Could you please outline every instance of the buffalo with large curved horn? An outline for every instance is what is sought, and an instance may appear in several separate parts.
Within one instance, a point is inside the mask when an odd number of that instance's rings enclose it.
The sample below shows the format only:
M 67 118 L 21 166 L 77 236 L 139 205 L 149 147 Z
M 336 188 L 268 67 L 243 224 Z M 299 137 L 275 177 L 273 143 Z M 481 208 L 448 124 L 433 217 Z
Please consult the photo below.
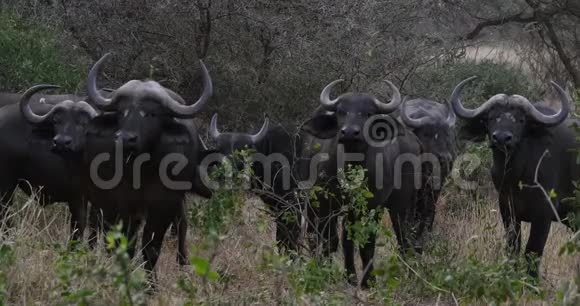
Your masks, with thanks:
M 179 100 L 175 98 L 175 94 L 169 91 L 167 96 L 160 100 L 163 106 L 167 108 L 171 113 L 174 116 L 178 118 L 189 118 L 193 117 L 203 109 L 209 100 L 213 93 L 213 87 L 211 78 L 207 69 L 202 60 L 199 61 L 202 70 L 203 82 L 203 91 L 201 96 L 196 102 L 191 105 L 185 105 Z M 112 98 L 105 98 L 100 94 L 96 83 L 97 77 L 103 64 L 110 55 L 110 53 L 106 53 L 99 61 L 97 61 L 90 71 L 87 82 L 87 89 L 90 98 L 97 107 L 103 110 L 114 110 L 118 101 L 117 97 L 114 94 Z
M 518 95 L 497 94 L 476 109 L 469 109 L 463 106 L 460 99 L 461 92 L 464 86 L 476 77 L 471 77 L 458 84 L 451 95 L 450 103 L 457 115 L 466 120 L 463 132 L 468 138 L 483 140 L 483 135 L 487 135 L 493 152 L 492 179 L 499 196 L 499 208 L 505 229 L 509 251 L 519 255 L 521 247 L 521 222 L 530 222 L 530 233 L 525 250 L 529 274 L 537 277 L 539 273 L 539 259 L 543 253 L 550 229 L 552 221 L 560 221 L 574 230 L 574 224 L 564 217 L 574 211 L 574 206 L 566 204 L 565 199 L 574 198 L 576 187 L 574 183 L 579 179 L 580 167 L 577 161 L 577 153 L 580 147 L 573 125 L 578 123 L 578 119 L 568 119 L 571 101 L 566 92 L 554 82 L 550 83 L 560 98 L 561 108 L 558 112 L 540 103 L 532 104 L 528 99 Z M 551 190 L 552 197 L 547 195 L 546 190 Z
M 391 101 L 388 103 L 384 103 L 374 96 L 373 99 L 374 105 L 376 106 L 380 113 L 386 114 L 390 113 L 399 107 L 402 100 L 401 95 L 398 88 L 391 82 L 387 80 L 383 80 L 392 88 L 393 94 Z M 346 95 L 342 95 L 335 99 L 334 100 L 330 98 L 330 94 L 335 85 L 344 81 L 341 78 L 332 82 L 325 87 L 321 93 L 320 100 L 321 106 L 329 111 L 334 111 L 336 108 L 336 106 L 340 99 Z
M 250 140 L 250 145 L 255 145 L 261 142 L 266 136 L 268 132 L 269 124 L 269 119 L 270 118 L 266 117 L 260 130 L 255 134 L 229 133 L 232 134 L 238 134 L 238 138 L 243 136 L 246 137 Z M 210 125 L 209 134 L 212 139 L 216 141 L 219 141 L 223 134 L 219 131 L 217 127 L 217 123 L 218 115 L 214 114 L 211 120 Z
M 264 120 L 261 129 L 255 134 L 228 132 L 221 133 L 217 127 L 217 113 L 212 118 L 209 129 L 209 135 L 215 141 L 217 152 L 227 156 L 239 150 L 250 149 L 254 150 L 257 154 L 252 156 L 253 161 L 251 165 L 255 178 L 261 184 L 255 184 L 254 189 L 274 215 L 276 219 L 276 240 L 281 250 L 297 250 L 300 233 L 301 208 L 295 197 L 296 182 L 294 178 L 294 136 L 280 125 L 270 126 L 268 116 Z M 268 189 L 267 192 L 260 191 L 264 188 Z
M 456 115 L 450 106 L 426 99 L 418 98 L 417 99 L 407 100 L 401 104 L 400 115 L 402 121 L 419 139 L 422 145 L 424 153 L 435 155 L 439 163 L 439 167 L 435 167 L 429 163 L 424 163 L 422 168 L 423 176 L 423 180 L 422 187 L 417 198 L 417 202 L 418 218 L 422 221 L 417 229 L 417 233 L 421 234 L 424 229 L 431 230 L 434 220 L 438 198 L 445 183 L 446 179 L 452 168 L 456 157 L 456 133 L 455 129 Z
M 440 118 L 436 118 L 431 116 L 423 116 L 419 118 L 412 118 L 409 114 L 409 108 L 408 110 L 409 101 L 404 101 L 401 105 L 401 111 L 400 115 L 403 122 L 406 126 L 414 128 L 419 128 L 423 127 L 427 125 L 439 124 Z M 444 121 L 445 124 L 450 127 L 454 126 L 456 122 L 456 117 L 455 113 L 452 109 L 448 108 L 447 111 L 447 116 Z M 440 103 L 434 102 L 438 104 Z
M 31 97 L 42 90 L 51 90 L 60 88 L 60 86 L 52 85 L 37 85 L 28 89 L 23 95 L 20 101 L 19 105 L 21 112 L 27 121 L 34 124 L 40 124 L 51 118 L 57 111 L 64 111 L 75 108 L 82 109 L 93 118 L 99 114 L 91 105 L 84 101 L 75 102 L 71 100 L 65 100 L 56 104 L 44 115 L 38 115 L 31 109 L 30 104 Z
M 486 113 L 492 106 L 508 101 L 508 97 L 511 105 L 520 107 L 535 121 L 549 127 L 558 125 L 566 119 L 570 111 L 570 103 L 567 94 L 559 85 L 552 81 L 550 83 L 557 92 L 562 104 L 561 110 L 557 113 L 552 115 L 547 115 L 538 110 L 528 99 L 519 95 L 513 95 L 509 97 L 504 94 L 499 94 L 492 97 L 482 105 L 475 109 L 469 109 L 464 107 L 460 99 L 461 92 L 466 84 L 477 78 L 478 77 L 474 76 L 464 80 L 457 85 L 454 90 L 450 99 L 452 107 L 457 115 L 458 116 L 464 119 L 472 119 L 477 118 Z

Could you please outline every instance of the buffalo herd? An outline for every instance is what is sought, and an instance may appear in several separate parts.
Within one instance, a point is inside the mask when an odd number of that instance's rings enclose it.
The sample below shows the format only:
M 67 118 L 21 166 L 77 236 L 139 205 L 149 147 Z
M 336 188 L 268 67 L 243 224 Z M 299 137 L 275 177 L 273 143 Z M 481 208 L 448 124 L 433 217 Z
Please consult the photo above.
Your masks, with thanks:
M 373 260 L 376 244 L 376 231 L 361 243 L 347 233 L 348 224 L 358 221 L 361 212 L 345 204 L 341 178 L 345 170 L 355 166 L 366 171 L 367 211 L 388 211 L 400 251 L 405 254 L 422 252 L 423 238 L 432 229 L 438 198 L 458 154 L 459 130 L 479 142 L 488 138 L 493 155 L 492 177 L 498 196 L 509 251 L 520 252 L 521 221 L 531 223 L 531 230 L 525 252 L 530 275 L 537 276 L 541 256 L 553 221 L 559 221 L 573 229 L 574 225 L 566 216 L 573 208 L 564 200 L 575 196 L 580 169 L 576 151 L 579 147 L 574 128 L 577 119 L 569 118 L 571 98 L 557 83 L 551 82 L 562 106 L 557 110 L 517 95 L 497 94 L 475 109 L 466 108 L 461 101 L 461 90 L 476 77 L 463 80 L 453 91 L 447 104 L 421 98 L 403 99 L 396 85 L 385 80 L 390 92 L 390 101 L 367 93 L 345 93 L 331 98 L 342 80 L 333 81 L 321 91 L 318 107 L 298 126 L 290 127 L 273 123 L 267 116 L 256 133 L 227 131 L 220 127 L 217 114 L 213 115 L 208 129 L 213 148 L 206 147 L 193 120 L 210 102 L 213 90 L 211 77 L 203 62 L 199 62 L 203 84 L 201 95 L 197 101 L 186 101 L 178 94 L 154 81 L 131 80 L 115 90 L 99 89 L 97 78 L 109 55 L 104 55 L 91 69 L 87 78 L 87 96 L 47 94 L 47 90 L 58 89 L 53 85 L 35 85 L 21 94 L 0 94 L 0 187 L 2 222 L 9 225 L 13 190 L 19 187 L 29 194 L 40 195 L 40 203 L 67 202 L 71 213 L 70 228 L 72 240 L 81 241 L 86 227 L 89 231 L 89 244 L 94 244 L 98 231 L 107 231 L 118 222 L 130 241 L 129 256 L 135 255 L 137 235 L 141 233 L 144 268 L 153 273 L 167 229 L 173 227 L 178 239 L 177 262 L 187 264 L 187 210 L 185 198 L 190 192 L 209 198 L 214 188 L 207 178 L 209 167 L 242 150 L 251 151 L 252 191 L 263 200 L 276 222 L 276 239 L 279 251 L 297 255 L 307 239 L 310 247 L 329 257 L 341 244 L 349 283 L 367 288 L 373 277 Z M 358 244 L 363 270 L 360 282 L 355 267 L 355 248 Z M 315 206 L 304 194 L 311 195 L 316 185 L 329 193 L 317 197 Z M 374 213 L 371 217 L 379 222 L 383 214 Z

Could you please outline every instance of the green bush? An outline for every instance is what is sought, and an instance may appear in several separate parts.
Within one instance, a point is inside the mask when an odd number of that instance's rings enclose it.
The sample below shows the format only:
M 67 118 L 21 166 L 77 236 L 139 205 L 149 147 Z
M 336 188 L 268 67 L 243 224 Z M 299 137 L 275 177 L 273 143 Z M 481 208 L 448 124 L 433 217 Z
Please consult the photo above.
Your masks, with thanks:
M 59 43 L 57 33 L 43 26 L 15 16 L 7 12 L 0 12 L 0 89 L 4 91 L 11 91 L 16 92 L 21 91 L 32 85 L 43 83 L 53 84 L 62 86 L 65 91 L 72 92 L 78 90 L 84 83 L 85 71 L 79 68 L 79 62 L 70 56 Z
M 463 102 L 468 106 L 472 107 L 480 105 L 494 95 L 499 93 L 512 94 L 519 94 L 527 97 L 532 101 L 537 100 L 539 96 L 538 86 L 527 77 L 524 72 L 508 63 L 499 63 L 489 60 L 485 60 L 478 62 L 468 60 L 464 60 L 450 64 L 430 66 L 417 73 L 417 80 L 414 80 L 415 87 L 418 95 L 428 98 L 432 98 L 442 102 L 448 100 L 454 87 L 461 81 L 472 76 L 477 76 L 478 78 L 465 87 L 463 93 Z

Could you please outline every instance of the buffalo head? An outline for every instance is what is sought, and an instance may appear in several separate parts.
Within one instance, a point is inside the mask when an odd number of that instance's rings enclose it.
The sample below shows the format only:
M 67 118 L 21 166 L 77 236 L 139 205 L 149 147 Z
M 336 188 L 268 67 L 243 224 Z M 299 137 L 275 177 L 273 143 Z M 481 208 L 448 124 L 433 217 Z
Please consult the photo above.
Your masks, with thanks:
M 24 118 L 29 122 L 36 125 L 52 124 L 55 135 L 53 139 L 53 150 L 60 152 L 77 152 L 81 151 L 85 144 L 87 138 L 85 134 L 92 119 L 98 116 L 99 112 L 95 110 L 92 106 L 83 101 L 76 102 L 69 100 L 62 101 L 52 106 L 50 110 L 43 115 L 36 114 L 32 109 L 30 105 L 30 101 L 32 96 L 42 90 L 55 89 L 60 87 L 52 85 L 37 85 L 27 90 L 23 95 L 20 102 L 20 111 Z
M 415 99 L 402 102 L 400 115 L 401 119 L 406 126 L 412 128 L 413 132 L 421 141 L 424 150 L 437 156 L 447 162 L 451 162 L 453 158 L 454 147 L 456 115 L 452 109 L 446 105 L 433 101 L 422 99 Z
M 226 132 L 221 134 L 217 127 L 217 114 L 214 114 L 210 124 L 209 135 L 215 142 L 217 151 L 225 155 L 230 155 L 238 150 L 251 149 L 256 149 L 258 145 L 262 142 L 268 133 L 269 123 L 269 118 L 265 119 L 260 131 L 255 134 Z
M 204 64 L 200 61 L 203 74 L 203 92 L 198 101 L 191 105 L 186 105 L 180 96 L 165 88 L 155 81 L 146 81 L 132 80 L 117 89 L 111 98 L 102 97 L 97 88 L 96 80 L 103 63 L 107 58 L 109 54 L 105 54 L 92 68 L 88 77 L 88 94 L 95 106 L 104 111 L 113 110 L 117 112 L 119 129 L 116 133 L 116 141 L 122 144 L 126 150 L 138 153 L 150 151 L 159 141 L 164 128 L 168 124 L 172 124 L 175 118 L 192 118 L 203 109 L 209 100 L 213 91 L 211 78 Z
M 366 94 L 359 94 L 347 93 L 340 96 L 333 100 L 329 97 L 334 86 L 343 80 L 335 80 L 324 88 L 320 96 L 320 101 L 321 109 L 310 119 L 302 126 L 302 129 L 318 138 L 325 139 L 337 137 L 338 142 L 347 145 L 352 150 L 364 150 L 368 145 L 368 141 L 365 128 L 371 118 L 376 115 L 383 115 L 391 113 L 397 109 L 401 102 L 401 96 L 399 91 L 395 85 L 388 81 L 385 81 L 391 88 L 393 92 L 392 99 L 389 103 L 383 103 L 376 97 Z
M 476 109 L 469 109 L 464 107 L 460 99 L 461 91 L 466 84 L 477 77 L 472 77 L 463 81 L 456 86 L 450 99 L 451 106 L 458 117 L 469 120 L 470 122 L 476 123 L 477 128 L 470 128 L 470 130 L 478 130 L 487 133 L 491 146 L 506 152 L 511 152 L 516 148 L 526 133 L 535 128 L 553 127 L 558 125 L 565 121 L 570 111 L 570 102 L 566 93 L 560 86 L 553 82 L 551 84 L 557 92 L 562 105 L 561 110 L 557 113 L 544 108 L 539 108 L 524 97 L 516 95 L 497 94 Z

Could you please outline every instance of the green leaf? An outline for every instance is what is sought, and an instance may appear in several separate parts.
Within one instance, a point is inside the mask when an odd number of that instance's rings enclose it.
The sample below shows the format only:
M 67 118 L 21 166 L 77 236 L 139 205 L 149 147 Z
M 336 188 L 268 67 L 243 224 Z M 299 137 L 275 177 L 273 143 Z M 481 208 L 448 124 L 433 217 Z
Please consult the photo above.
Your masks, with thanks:
M 365 191 L 363 194 L 364 197 L 368 199 L 373 198 L 374 198 L 374 194 L 373 193 L 369 191 Z
M 553 198 L 557 198 L 558 195 L 557 194 L 555 190 L 553 189 L 551 189 L 549 195 L 549 197 L 553 199 Z
M 194 264 L 194 269 L 197 274 L 201 276 L 205 276 L 208 275 L 210 265 L 208 260 L 200 257 L 193 257 L 190 262 L 193 266 Z
M 210 271 L 208 274 L 208 278 L 213 281 L 217 280 L 219 278 L 219 274 L 218 273 L 214 271 Z

